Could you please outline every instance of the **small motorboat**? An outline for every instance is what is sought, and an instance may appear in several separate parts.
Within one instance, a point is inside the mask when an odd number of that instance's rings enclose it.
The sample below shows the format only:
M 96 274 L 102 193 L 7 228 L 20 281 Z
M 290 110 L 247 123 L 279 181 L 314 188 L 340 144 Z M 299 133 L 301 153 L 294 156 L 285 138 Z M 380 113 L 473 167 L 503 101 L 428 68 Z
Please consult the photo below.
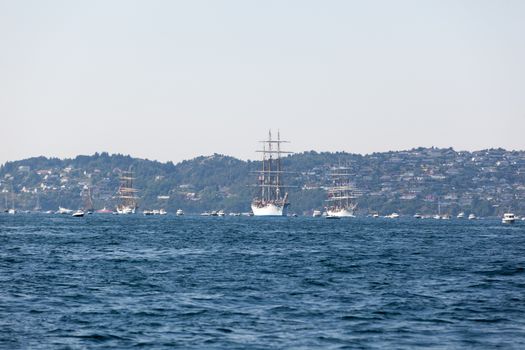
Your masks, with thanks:
M 516 218 L 514 214 L 512 213 L 504 213 L 502 220 L 502 223 L 507 224 L 511 224 L 515 222 Z
M 72 216 L 75 217 L 83 217 L 85 214 L 85 212 L 81 210 L 76 210 L 78 211 L 73 212 Z

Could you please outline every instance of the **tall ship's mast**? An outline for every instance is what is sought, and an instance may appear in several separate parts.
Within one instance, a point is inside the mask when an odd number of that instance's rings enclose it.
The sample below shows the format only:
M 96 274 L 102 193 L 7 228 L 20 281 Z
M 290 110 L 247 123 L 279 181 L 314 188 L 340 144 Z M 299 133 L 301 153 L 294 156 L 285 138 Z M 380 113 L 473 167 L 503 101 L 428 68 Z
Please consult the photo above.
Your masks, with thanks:
M 138 198 L 136 194 L 137 194 L 138 190 L 133 187 L 133 183 L 135 179 L 132 172 L 130 167 L 130 171 L 122 171 L 120 178 L 120 186 L 118 192 L 118 198 L 120 199 L 120 203 L 116 208 L 118 214 L 134 214 L 138 206 L 137 202 Z
M 254 216 L 285 216 L 289 205 L 288 198 L 288 193 L 284 191 L 284 187 L 282 179 L 283 172 L 282 168 L 281 155 L 291 153 L 281 149 L 281 144 L 290 142 L 280 140 L 280 133 L 278 132 L 276 140 L 272 139 L 272 134 L 269 130 L 268 139 L 264 141 L 260 141 L 263 145 L 263 149 L 256 151 L 262 153 L 263 158 L 262 161 L 262 169 L 258 172 L 258 195 L 253 200 L 251 206 Z
M 330 175 L 332 183 L 332 185 L 327 189 L 328 195 L 326 211 L 327 217 L 354 217 L 355 210 L 357 206 L 356 200 L 360 194 L 350 182 L 349 168 L 341 167 L 333 168 Z

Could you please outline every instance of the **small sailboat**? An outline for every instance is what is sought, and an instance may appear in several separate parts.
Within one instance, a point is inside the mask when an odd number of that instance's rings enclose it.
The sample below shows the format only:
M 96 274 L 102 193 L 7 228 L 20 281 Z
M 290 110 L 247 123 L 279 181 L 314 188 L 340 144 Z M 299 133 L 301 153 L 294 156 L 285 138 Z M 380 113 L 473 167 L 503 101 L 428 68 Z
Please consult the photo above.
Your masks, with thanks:
M 438 214 L 434 215 L 433 218 L 437 220 L 439 220 L 443 218 L 441 214 L 441 203 L 439 197 L 438 198 Z
M 11 209 L 10 207 L 7 211 L 7 213 L 13 215 L 17 213 L 16 209 L 15 208 L 15 197 L 14 188 L 12 184 L 11 185 Z M 6 205 L 7 203 L 7 193 L 6 195 Z
M 94 210 L 92 191 L 91 187 L 84 185 L 83 190 L 82 188 L 81 196 L 84 204 L 82 209 L 85 213 L 86 214 L 93 214 Z

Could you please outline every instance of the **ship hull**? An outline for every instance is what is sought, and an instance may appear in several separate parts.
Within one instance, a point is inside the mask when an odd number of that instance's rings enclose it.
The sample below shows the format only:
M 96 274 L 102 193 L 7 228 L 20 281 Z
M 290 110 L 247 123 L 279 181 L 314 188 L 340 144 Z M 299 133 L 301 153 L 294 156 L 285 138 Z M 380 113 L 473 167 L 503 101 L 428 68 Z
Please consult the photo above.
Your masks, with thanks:
M 279 217 L 286 216 L 287 214 L 288 204 L 283 205 L 279 205 L 271 203 L 269 203 L 261 206 L 253 204 L 251 206 L 254 216 Z
M 330 209 L 326 210 L 327 217 L 328 216 L 333 217 L 337 217 L 341 218 L 346 217 L 355 217 L 355 216 L 352 211 L 345 208 L 340 208 L 342 209 Z

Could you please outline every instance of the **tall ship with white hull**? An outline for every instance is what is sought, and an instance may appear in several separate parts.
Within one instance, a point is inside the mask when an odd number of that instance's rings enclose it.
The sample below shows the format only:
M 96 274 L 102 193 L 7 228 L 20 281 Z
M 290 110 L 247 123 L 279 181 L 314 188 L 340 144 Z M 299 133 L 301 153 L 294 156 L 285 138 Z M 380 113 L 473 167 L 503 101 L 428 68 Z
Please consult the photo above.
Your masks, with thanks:
M 289 152 L 284 151 L 280 148 L 282 143 L 287 143 L 289 142 L 280 140 L 280 134 L 277 135 L 277 140 L 272 140 L 272 135 L 270 130 L 267 141 L 261 141 L 264 149 L 256 151 L 263 154 L 262 165 L 262 170 L 258 171 L 258 193 L 257 197 L 252 200 L 251 207 L 254 216 L 286 216 L 289 205 L 288 198 L 288 193 L 284 191 L 285 186 L 283 184 L 282 177 L 283 173 L 281 161 L 281 155 Z
M 120 203 L 116 209 L 118 214 L 135 214 L 138 207 L 137 201 L 138 199 L 137 194 L 138 190 L 133 187 L 134 178 L 131 170 L 127 171 L 123 171 L 120 177 L 120 184 L 117 197 L 120 199 Z
M 350 173 L 348 173 L 349 169 L 340 167 L 332 169 L 332 173 L 330 174 L 332 181 L 332 185 L 327 189 L 328 195 L 326 213 L 327 217 L 343 218 L 344 217 L 355 217 L 355 212 L 357 205 L 355 201 L 359 196 L 359 192 L 353 187 L 349 180 Z

